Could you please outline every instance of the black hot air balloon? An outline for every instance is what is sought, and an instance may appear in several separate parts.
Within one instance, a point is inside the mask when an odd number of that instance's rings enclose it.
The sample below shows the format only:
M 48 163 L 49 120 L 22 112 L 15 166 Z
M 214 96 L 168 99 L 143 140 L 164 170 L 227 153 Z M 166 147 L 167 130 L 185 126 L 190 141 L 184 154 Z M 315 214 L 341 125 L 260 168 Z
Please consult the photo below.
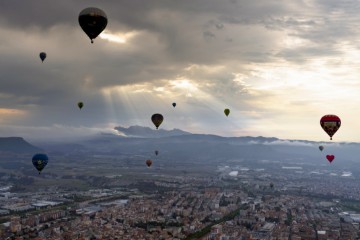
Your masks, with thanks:
M 159 152 L 158 150 L 155 150 L 155 154 L 156 156 L 160 153 Z
M 104 11 L 98 8 L 90 7 L 81 11 L 78 18 L 80 26 L 90 39 L 92 44 L 94 39 L 106 28 L 108 20 L 106 15 Z
M 78 106 L 80 110 L 81 110 L 84 105 L 83 102 L 78 102 Z
M 44 59 L 45 61 L 46 56 L 47 56 L 45 52 L 41 52 L 39 55 L 39 56 L 43 63 Z
M 173 105 L 171 106 L 176 107 L 176 103 L 175 102 L 171 104 Z
M 40 173 L 44 168 L 47 165 L 48 161 L 48 156 L 46 154 L 42 154 L 38 153 L 39 154 L 35 154 L 32 159 L 32 162 L 34 166 L 39 172 L 39 175 Z
M 162 115 L 158 113 L 154 114 L 153 114 L 151 118 L 151 119 L 153 123 L 156 127 L 157 130 L 159 126 L 160 126 L 164 119 Z
M 322 151 L 323 151 L 324 147 L 321 145 L 320 147 L 319 145 L 319 150 Z
M 226 116 L 228 116 L 230 112 L 231 111 L 227 108 L 223 110 L 225 111 L 224 112 Z

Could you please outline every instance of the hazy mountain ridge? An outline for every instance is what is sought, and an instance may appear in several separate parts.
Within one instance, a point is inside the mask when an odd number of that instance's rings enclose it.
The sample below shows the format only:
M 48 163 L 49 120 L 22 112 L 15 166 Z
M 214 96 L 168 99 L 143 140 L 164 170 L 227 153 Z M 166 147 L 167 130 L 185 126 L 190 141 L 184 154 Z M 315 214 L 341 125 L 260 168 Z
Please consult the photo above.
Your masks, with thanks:
M 41 151 L 41 149 L 32 145 L 21 137 L 0 137 L 0 151 L 2 152 L 6 152 L 25 153 L 29 153 L 33 152 L 35 153 Z
M 328 154 L 336 155 L 336 160 L 330 165 L 333 166 L 338 164 L 342 166 L 346 165 L 350 166 L 359 161 L 357 156 L 360 156 L 360 143 L 319 142 L 303 140 L 284 140 L 272 137 L 253 137 L 249 136 L 241 137 L 225 137 L 207 134 L 192 134 L 188 133 L 176 136 L 152 137 L 126 137 L 113 134 L 100 134 L 90 139 L 80 141 L 57 143 L 47 143 L 38 145 L 47 153 L 53 156 L 60 155 L 72 156 L 81 159 L 85 159 L 97 155 L 104 155 L 117 158 L 127 159 L 130 161 L 145 158 L 155 158 L 154 150 L 161 152 L 157 158 L 165 160 L 169 163 L 175 162 L 189 165 L 196 164 L 210 164 L 215 166 L 224 164 L 246 162 L 253 167 L 262 165 L 261 160 L 280 162 L 284 164 L 312 164 L 317 163 L 328 164 L 325 156 Z M 0 151 L 12 151 L 20 154 L 23 148 L 33 152 L 37 152 L 38 148 L 34 147 L 21 138 L 4 138 L 0 140 Z M 325 149 L 322 152 L 318 149 L 319 145 L 324 145 Z M 157 131 L 149 128 L 141 128 L 146 131 Z M 162 130 L 164 133 L 173 131 Z M 185 132 L 179 130 L 180 134 Z M 136 129 L 141 129 L 137 125 Z
M 168 130 L 160 129 L 156 130 L 148 127 L 136 126 L 131 126 L 127 128 L 119 126 L 114 128 L 116 130 L 121 134 L 123 134 L 128 137 L 140 137 L 144 138 L 163 137 L 175 136 L 186 135 L 191 135 L 191 133 L 189 132 L 183 131 L 179 129 Z

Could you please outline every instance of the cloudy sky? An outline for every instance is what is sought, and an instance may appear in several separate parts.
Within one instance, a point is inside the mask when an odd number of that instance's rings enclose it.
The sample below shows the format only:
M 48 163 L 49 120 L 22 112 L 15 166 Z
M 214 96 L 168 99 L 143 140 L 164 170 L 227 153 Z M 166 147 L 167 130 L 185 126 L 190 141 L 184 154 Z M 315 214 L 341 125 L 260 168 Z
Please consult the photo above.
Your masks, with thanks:
M 0 2 L 0 136 L 21 136 L 30 139 L 52 139 L 66 137 L 80 137 L 101 132 L 111 132 L 114 127 L 137 125 L 153 127 L 150 118 L 153 113 L 162 113 L 165 119 L 161 127 L 165 129 L 178 128 L 196 133 L 206 133 L 227 136 L 271 136 L 288 139 L 329 140 L 328 135 L 320 128 L 319 119 L 326 114 L 336 114 L 342 119 L 342 126 L 333 139 L 337 141 L 360 141 L 360 109 L 359 104 L 360 82 L 360 18 L 359 14 L 360 2 L 347 0 L 301 0 L 297 1 L 279 0 L 153 0 L 149 1 L 131 0 L 126 1 L 114 0 L 103 1 L 67 0 L 58 1 L 38 0 L 6 0 Z M 108 18 L 107 28 L 92 44 L 78 24 L 78 15 L 81 10 L 92 5 L 105 11 Z M 38 55 L 43 51 L 47 53 L 47 58 L 43 64 Z M 80 111 L 77 107 L 77 101 L 84 101 L 84 108 Z M 224 107 L 232 110 L 228 118 L 223 114 Z M 176 109 L 171 106 L 173 102 L 177 103 Z

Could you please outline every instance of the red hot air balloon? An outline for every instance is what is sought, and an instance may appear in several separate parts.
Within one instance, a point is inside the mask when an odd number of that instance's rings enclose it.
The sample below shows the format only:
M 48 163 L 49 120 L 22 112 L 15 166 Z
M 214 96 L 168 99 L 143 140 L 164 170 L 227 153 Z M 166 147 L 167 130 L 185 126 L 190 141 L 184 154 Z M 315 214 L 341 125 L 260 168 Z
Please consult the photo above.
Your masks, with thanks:
M 341 121 L 339 117 L 335 115 L 324 115 L 320 120 L 320 124 L 324 131 L 330 136 L 330 140 L 332 140 L 332 137 L 337 131 L 340 127 L 341 125 Z
M 327 159 L 330 163 L 334 160 L 335 156 L 333 155 L 327 155 L 326 157 Z
M 149 168 L 152 164 L 152 160 L 148 159 L 147 161 L 146 159 L 146 164 Z

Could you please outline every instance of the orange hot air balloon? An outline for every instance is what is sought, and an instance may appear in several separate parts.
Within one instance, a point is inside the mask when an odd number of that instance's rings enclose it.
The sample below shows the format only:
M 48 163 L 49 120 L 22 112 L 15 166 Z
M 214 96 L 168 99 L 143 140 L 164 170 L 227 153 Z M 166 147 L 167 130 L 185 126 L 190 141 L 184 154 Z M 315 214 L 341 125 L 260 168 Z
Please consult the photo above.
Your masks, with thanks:
M 335 115 L 324 115 L 320 120 L 320 124 L 324 131 L 330 136 L 330 140 L 332 140 L 332 137 L 337 131 L 340 127 L 341 125 L 341 121 L 339 117 Z
M 159 126 L 160 126 L 164 119 L 162 115 L 158 113 L 154 114 L 153 114 L 151 118 L 151 119 L 153 123 L 156 127 L 157 130 Z
M 152 164 L 152 160 L 148 159 L 147 161 L 146 159 L 146 164 L 149 168 Z

